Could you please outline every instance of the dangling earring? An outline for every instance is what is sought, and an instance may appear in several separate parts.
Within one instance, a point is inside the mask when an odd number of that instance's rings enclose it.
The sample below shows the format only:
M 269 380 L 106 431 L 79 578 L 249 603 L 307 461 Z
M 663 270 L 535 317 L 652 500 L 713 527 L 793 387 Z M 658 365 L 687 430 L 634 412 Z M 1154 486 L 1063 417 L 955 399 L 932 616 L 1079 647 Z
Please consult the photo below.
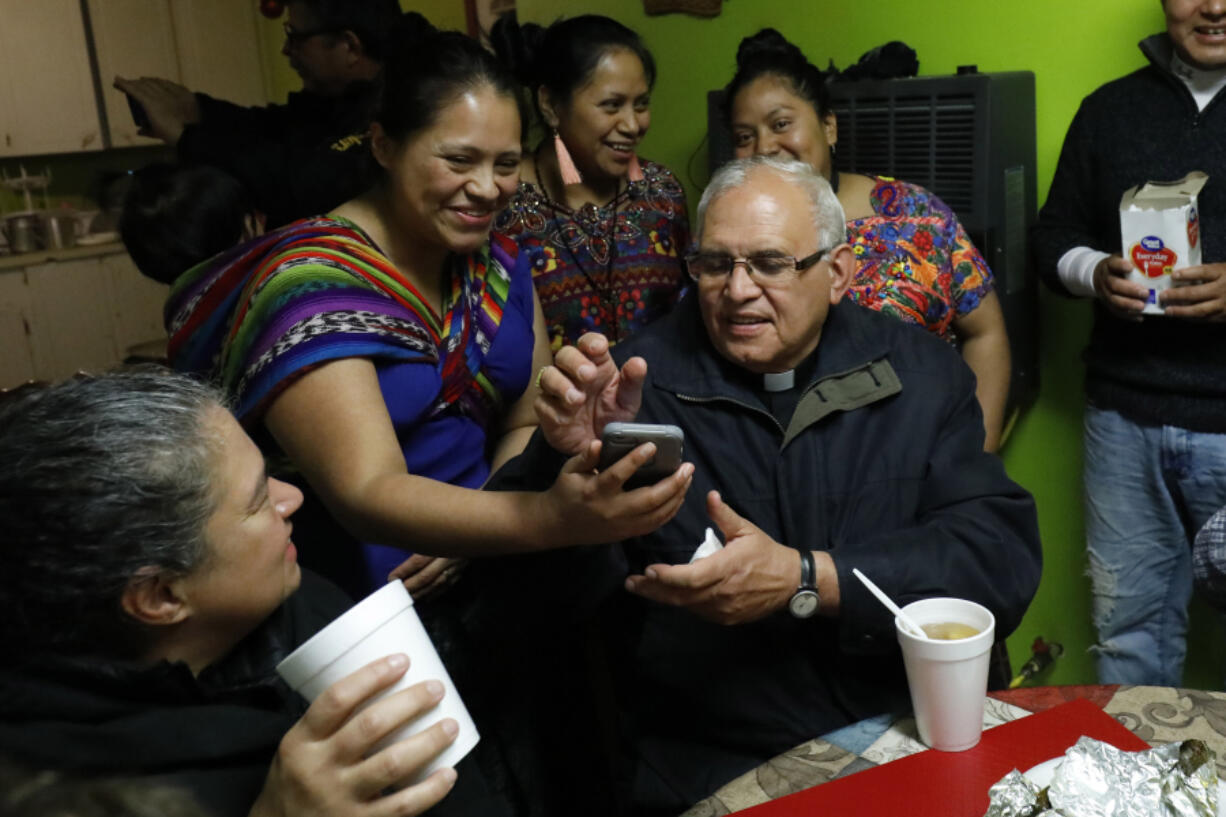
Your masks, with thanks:
M 636 154 L 632 154 L 628 168 L 628 178 L 630 182 L 636 182 L 643 181 L 644 177 L 642 169 Z
M 563 184 L 568 186 L 582 183 L 582 177 L 575 165 L 565 145 L 556 129 L 554 129 L 553 134 L 555 151 Z

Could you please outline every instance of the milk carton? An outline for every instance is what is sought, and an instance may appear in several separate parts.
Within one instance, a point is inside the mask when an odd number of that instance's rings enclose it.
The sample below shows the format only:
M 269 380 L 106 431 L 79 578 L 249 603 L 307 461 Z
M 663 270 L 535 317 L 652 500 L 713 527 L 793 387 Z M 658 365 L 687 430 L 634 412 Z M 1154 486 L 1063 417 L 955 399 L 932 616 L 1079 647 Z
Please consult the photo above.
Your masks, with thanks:
M 1171 182 L 1151 182 L 1131 188 L 1123 195 L 1120 205 L 1120 219 L 1124 258 L 1130 261 L 1133 268 L 1128 277 L 1149 290 L 1143 313 L 1148 314 L 1164 314 L 1158 295 L 1171 286 L 1171 272 L 1175 269 L 1201 264 L 1197 195 L 1209 177 L 1204 172 L 1194 171 L 1179 180 Z

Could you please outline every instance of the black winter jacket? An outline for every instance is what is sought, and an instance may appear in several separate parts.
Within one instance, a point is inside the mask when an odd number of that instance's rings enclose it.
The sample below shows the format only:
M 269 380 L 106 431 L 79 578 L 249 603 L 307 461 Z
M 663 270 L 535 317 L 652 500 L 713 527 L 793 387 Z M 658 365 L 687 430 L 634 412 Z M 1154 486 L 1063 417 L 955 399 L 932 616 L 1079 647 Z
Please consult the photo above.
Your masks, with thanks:
M 185 128 L 177 147 L 180 160 L 215 166 L 236 177 L 245 187 L 254 206 L 265 213 L 269 230 L 305 217 L 324 214 L 368 189 L 378 177 L 367 137 L 377 92 L 372 82 L 354 82 L 341 96 L 327 97 L 307 92 L 291 93 L 286 104 L 247 108 L 197 93 L 202 120 Z
M 217 817 L 246 817 L 263 784 L 274 752 L 284 734 L 305 710 L 305 702 L 287 688 L 274 673 L 275 664 L 349 606 L 349 599 L 331 585 L 304 570 L 302 587 L 224 658 L 195 676 L 185 664 L 164 662 L 148 668 L 129 663 L 45 655 L 32 656 L 15 666 L 0 668 L 0 753 L 34 769 L 53 769 L 88 775 L 138 777 L 187 789 Z
M 1139 183 L 1179 179 L 1194 169 L 1206 172 L 1210 178 L 1199 196 L 1203 263 L 1226 262 L 1226 92 L 1221 92 L 1200 112 L 1187 87 L 1169 69 L 1172 51 L 1167 34 L 1149 37 L 1139 45 L 1152 64 L 1101 87 L 1083 100 L 1066 137 L 1048 197 L 1033 231 L 1033 244 L 1041 276 L 1055 291 L 1068 295 L 1057 274 L 1057 263 L 1067 250 L 1083 245 L 1107 253 L 1121 253 L 1119 205 L 1123 192 Z M 1087 397 L 1096 407 L 1118 411 L 1135 422 L 1151 425 L 1167 424 L 1201 432 L 1226 433 L 1226 325 L 1147 315 L 1140 324 L 1115 317 L 1095 300 L 1092 337 L 1085 352 Z

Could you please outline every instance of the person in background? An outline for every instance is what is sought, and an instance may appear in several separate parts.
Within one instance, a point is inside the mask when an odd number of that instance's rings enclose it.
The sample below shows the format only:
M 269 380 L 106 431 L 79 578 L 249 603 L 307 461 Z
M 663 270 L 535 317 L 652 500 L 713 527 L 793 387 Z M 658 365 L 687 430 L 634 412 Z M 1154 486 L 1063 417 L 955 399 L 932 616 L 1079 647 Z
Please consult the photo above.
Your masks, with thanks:
M 452 741 L 457 726 L 449 718 L 366 759 L 381 737 L 428 712 L 442 696 L 442 684 L 426 681 L 374 703 L 369 700 L 403 675 L 412 656 L 397 655 L 378 660 L 334 684 L 308 708 L 275 677 L 274 665 L 350 605 L 343 593 L 298 567 L 290 519 L 302 501 L 300 491 L 267 475 L 261 452 L 226 409 L 218 392 L 196 381 L 151 367 L 17 389 L 0 398 L 0 753 L 29 767 L 96 777 L 135 777 L 183 789 L 217 817 L 346 816 L 369 813 L 419 814 L 442 799 L 457 780 L 453 769 L 439 769 L 420 782 L 395 791 Z
M 908 708 L 907 688 L 892 617 L 850 573 L 859 567 L 900 604 L 935 595 L 972 599 L 992 610 L 1001 637 L 1016 628 L 1039 583 L 1041 555 L 1034 501 L 982 446 L 982 419 L 970 370 L 946 343 L 844 299 L 856 270 L 841 208 L 828 183 L 805 162 L 757 155 L 728 163 L 715 173 L 698 207 L 697 251 L 686 260 L 696 289 L 667 316 L 615 348 L 596 333 L 560 350 L 541 378 L 540 429 L 525 451 L 496 474 L 494 487 L 522 489 L 550 483 L 562 459 L 592 443 L 612 421 L 675 424 L 685 433 L 685 457 L 694 464 L 693 496 L 667 525 L 605 548 L 557 553 L 564 558 L 588 552 L 605 585 L 554 605 L 568 612 L 603 595 L 622 730 L 630 750 L 622 785 L 636 815 L 678 814 L 734 778 L 793 746 L 864 718 Z M 691 564 L 708 526 L 722 531 L 724 548 Z M 579 589 L 574 578 L 554 584 L 554 592 Z
M 180 162 L 212 165 L 236 177 L 249 192 L 253 205 L 266 215 L 269 227 L 279 227 L 295 219 L 323 213 L 362 192 L 371 184 L 376 173 L 369 160 L 368 129 L 379 96 L 375 82 L 389 50 L 388 36 L 401 16 L 397 0 L 288 0 L 283 53 L 303 81 L 302 91 L 290 94 L 286 105 L 246 108 L 192 91 L 164 78 L 116 79 L 114 85 L 142 106 L 150 123 L 141 132 L 175 147 Z
M 127 251 L 142 274 L 160 283 L 171 284 L 185 271 L 245 240 L 263 233 L 264 217 L 249 207 L 244 189 L 234 177 L 212 166 L 155 163 L 135 171 L 125 196 L 118 229 Z
M 663 166 L 638 157 L 637 150 L 651 123 L 650 96 L 656 77 L 654 60 L 635 32 L 609 18 L 591 14 L 560 20 L 545 29 L 533 24 L 519 26 L 511 14 L 497 20 L 490 35 L 496 51 L 530 93 L 546 135 L 523 159 L 520 184 L 494 230 L 517 241 L 521 251 L 534 251 L 533 274 L 554 351 L 590 331 L 600 331 L 615 343 L 668 311 L 679 297 L 684 278 L 681 261 L 690 241 L 684 190 L 672 172 Z
M 952 210 L 931 192 L 902 180 L 837 171 L 833 165 L 839 129 L 823 73 L 777 31 L 768 28 L 742 40 L 737 50 L 737 71 L 724 90 L 735 155 L 784 155 L 809 163 L 829 181 L 846 213 L 848 236 L 855 252 L 856 274 L 846 294 L 854 302 L 919 326 L 955 345 L 975 375 L 985 431 L 985 450 L 994 451 L 999 446 L 1010 379 L 1010 353 L 1004 320 L 990 269 L 961 226 Z
M 1040 274 L 1051 289 L 1065 296 L 1093 298 L 1094 327 L 1085 353 L 1087 406 L 1084 421 L 1085 526 L 1098 642 L 1093 648 L 1100 682 L 1179 686 L 1186 652 L 1187 607 L 1192 590 L 1191 540 L 1226 499 L 1226 220 L 1226 8 L 1223 0 L 1162 0 L 1167 29 L 1139 43 L 1149 65 L 1100 87 L 1084 99 L 1066 135 L 1049 194 L 1031 236 Z M 1198 198 L 1203 265 L 1174 271 L 1175 286 L 1161 294 L 1164 316 L 1141 315 L 1148 290 L 1126 279 L 1132 265 L 1123 257 L 1118 205 L 1125 190 L 1147 181 L 1174 181 L 1197 169 L 1210 177 Z

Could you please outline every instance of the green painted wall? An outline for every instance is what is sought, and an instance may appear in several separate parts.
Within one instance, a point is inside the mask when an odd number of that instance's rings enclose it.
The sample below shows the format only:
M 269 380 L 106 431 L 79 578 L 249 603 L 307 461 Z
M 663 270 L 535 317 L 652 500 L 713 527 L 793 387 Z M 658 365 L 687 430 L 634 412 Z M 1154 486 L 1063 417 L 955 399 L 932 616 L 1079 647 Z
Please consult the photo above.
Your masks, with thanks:
M 922 74 L 949 74 L 962 64 L 977 64 L 982 71 L 1031 70 L 1036 74 L 1039 201 L 1045 198 L 1064 133 L 1081 99 L 1100 84 L 1139 67 L 1145 61 L 1134 44 L 1164 26 L 1158 0 L 1042 0 L 1003 4 L 973 0 L 877 0 L 871 3 L 823 3 L 782 0 L 727 0 L 718 18 L 702 19 L 681 15 L 646 17 L 638 0 L 519 0 L 519 19 L 546 24 L 560 16 L 590 12 L 610 15 L 641 32 L 659 63 L 659 77 L 653 97 L 653 123 L 642 153 L 671 167 L 688 183 L 692 202 L 705 180 L 705 91 L 723 85 L 732 73 L 739 38 L 768 25 L 782 30 L 819 66 L 831 59 L 844 68 L 864 52 L 887 41 L 901 39 L 918 51 Z M 1062 642 L 1068 651 L 1042 680 L 1048 683 L 1085 683 L 1094 681 L 1093 663 L 1085 648 L 1092 642 L 1088 581 L 1084 576 L 1082 513 L 1080 503 L 1082 369 L 1078 356 L 1090 328 L 1088 303 L 1069 301 L 1044 293 L 1042 301 L 1041 392 L 1037 405 L 1020 420 L 1002 455 L 1011 475 L 1036 496 L 1044 545 L 1045 570 L 1037 599 L 1009 645 L 1016 667 L 1024 660 L 1036 635 Z M 1195 610 L 1185 685 L 1220 688 L 1224 663 L 1221 634 L 1204 610 Z

